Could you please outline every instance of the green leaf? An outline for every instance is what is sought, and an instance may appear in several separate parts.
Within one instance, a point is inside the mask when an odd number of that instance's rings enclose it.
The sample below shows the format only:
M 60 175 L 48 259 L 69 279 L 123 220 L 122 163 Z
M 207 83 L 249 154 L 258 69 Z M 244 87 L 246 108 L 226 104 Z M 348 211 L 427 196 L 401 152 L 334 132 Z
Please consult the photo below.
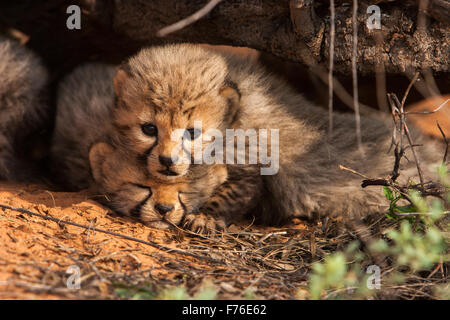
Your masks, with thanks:
M 415 206 L 407 205 L 405 206 L 395 206 L 394 210 L 399 213 L 408 213 L 417 212 L 417 208 Z
M 385 186 L 384 185 L 383 190 L 384 194 L 387 199 L 391 201 L 395 200 L 394 199 L 394 196 L 392 191 L 389 187 Z
M 428 211 L 427 203 L 426 202 L 424 198 L 422 198 L 422 197 L 418 191 L 414 190 L 410 190 L 409 193 L 411 200 L 416 207 L 418 211 L 418 212 L 422 212 L 424 213 Z
M 438 166 L 438 175 L 441 181 L 446 187 L 450 187 L 450 177 L 446 165 L 443 163 L 442 162 L 440 166 Z

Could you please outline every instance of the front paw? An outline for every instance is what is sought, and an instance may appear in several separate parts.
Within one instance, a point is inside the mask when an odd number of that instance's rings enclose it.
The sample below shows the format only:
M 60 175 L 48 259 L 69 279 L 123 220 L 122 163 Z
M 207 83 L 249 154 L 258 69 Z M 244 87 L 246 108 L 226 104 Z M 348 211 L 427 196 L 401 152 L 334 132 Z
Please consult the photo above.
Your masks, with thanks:
M 226 223 L 224 218 L 219 216 L 215 217 L 206 214 L 200 213 L 192 213 L 185 216 L 183 224 L 183 227 L 195 233 L 202 234 L 214 234 L 218 231 L 223 231 L 226 227 Z

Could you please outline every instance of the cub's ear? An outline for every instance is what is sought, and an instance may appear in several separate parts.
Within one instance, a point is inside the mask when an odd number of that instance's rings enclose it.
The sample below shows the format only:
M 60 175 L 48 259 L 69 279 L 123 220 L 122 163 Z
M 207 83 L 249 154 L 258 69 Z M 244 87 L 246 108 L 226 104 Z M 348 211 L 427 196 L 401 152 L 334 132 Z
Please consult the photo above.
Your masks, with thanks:
M 92 175 L 95 182 L 100 183 L 103 179 L 104 174 L 103 173 L 103 165 L 106 159 L 114 152 L 114 148 L 108 144 L 103 142 L 99 142 L 91 147 L 89 153 L 89 159 Z
M 224 85 L 220 90 L 219 92 L 221 96 L 222 96 L 227 100 L 228 104 L 228 108 L 226 116 L 228 124 L 234 123 L 239 109 L 240 101 L 241 96 L 237 86 L 235 83 L 227 80 L 228 81 L 225 81 Z
M 114 77 L 113 82 L 114 89 L 117 96 L 121 94 L 124 83 L 129 79 L 130 75 L 129 69 L 128 65 L 124 64 L 118 68 L 118 69 Z

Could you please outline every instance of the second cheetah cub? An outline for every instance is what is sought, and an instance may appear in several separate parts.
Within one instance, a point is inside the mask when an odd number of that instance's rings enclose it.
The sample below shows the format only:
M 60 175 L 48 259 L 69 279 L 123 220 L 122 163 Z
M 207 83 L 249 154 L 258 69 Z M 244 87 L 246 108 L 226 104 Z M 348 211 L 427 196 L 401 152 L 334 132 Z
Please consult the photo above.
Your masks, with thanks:
M 89 154 L 89 159 L 94 181 L 92 190 L 101 196 L 100 201 L 118 213 L 127 216 L 134 217 L 149 226 L 164 229 L 172 225 L 178 225 L 182 222 L 194 232 L 212 231 L 225 227 L 224 221 L 220 223 L 205 216 L 201 219 L 192 220 L 192 214 L 198 211 L 203 204 L 211 196 L 215 189 L 227 179 L 227 171 L 225 166 L 211 166 L 202 175 L 196 176 L 192 173 L 176 183 L 168 183 L 159 181 L 146 173 L 144 168 L 140 167 L 135 160 L 106 143 L 100 142 L 92 147 Z

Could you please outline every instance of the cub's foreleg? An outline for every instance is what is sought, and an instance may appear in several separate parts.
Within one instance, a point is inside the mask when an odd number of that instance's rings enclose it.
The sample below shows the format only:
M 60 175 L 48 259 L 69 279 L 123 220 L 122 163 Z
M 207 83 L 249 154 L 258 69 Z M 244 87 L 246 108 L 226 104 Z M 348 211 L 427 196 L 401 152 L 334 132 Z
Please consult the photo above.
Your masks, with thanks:
M 227 181 L 220 185 L 213 194 L 198 211 L 187 215 L 184 220 L 184 227 L 198 233 L 208 233 L 224 229 L 232 222 L 241 220 L 246 214 L 258 207 L 262 195 L 263 189 L 262 179 L 259 173 L 259 168 L 256 166 L 246 166 L 230 165 L 228 168 L 228 177 Z

